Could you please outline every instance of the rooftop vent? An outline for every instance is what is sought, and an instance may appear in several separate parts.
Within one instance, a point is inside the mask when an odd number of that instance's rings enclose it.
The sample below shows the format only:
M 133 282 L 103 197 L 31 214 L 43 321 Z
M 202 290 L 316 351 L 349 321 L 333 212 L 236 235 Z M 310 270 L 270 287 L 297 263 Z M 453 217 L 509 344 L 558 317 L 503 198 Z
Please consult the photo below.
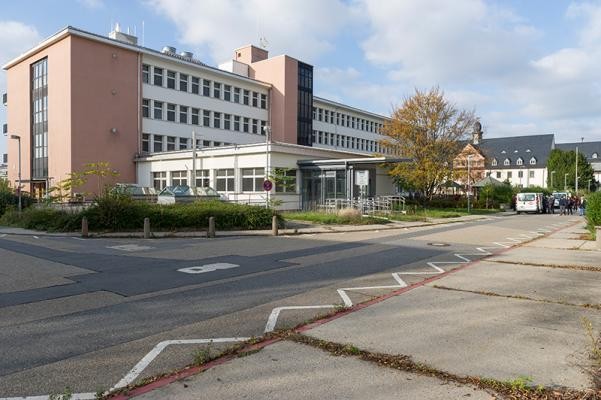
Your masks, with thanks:
M 132 45 L 137 45 L 137 38 L 136 36 L 131 34 L 129 28 L 127 29 L 127 33 L 121 32 L 121 29 L 119 23 L 116 23 L 114 29 L 109 34 L 109 38 L 122 42 Z
M 169 53 L 176 54 L 176 48 L 171 46 L 164 46 L 161 52 L 165 54 Z
M 180 54 L 180 56 L 188 59 L 192 59 L 193 57 L 193 53 L 189 51 L 182 51 Z

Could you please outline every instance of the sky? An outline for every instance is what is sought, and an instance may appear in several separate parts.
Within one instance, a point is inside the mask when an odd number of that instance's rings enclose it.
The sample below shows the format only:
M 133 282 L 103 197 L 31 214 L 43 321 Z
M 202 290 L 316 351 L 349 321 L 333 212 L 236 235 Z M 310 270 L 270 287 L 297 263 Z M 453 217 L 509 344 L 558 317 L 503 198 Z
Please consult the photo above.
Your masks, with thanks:
M 554 133 L 557 142 L 601 140 L 601 1 L 531 0 L 247 0 L 50 0 L 22 1 L 0 0 L 0 61 L 1 65 L 68 25 L 100 34 L 108 34 L 115 22 L 137 34 L 139 41 L 147 47 L 159 49 L 166 45 L 194 52 L 196 58 L 210 65 L 216 65 L 231 58 L 234 49 L 243 45 L 265 43 L 271 55 L 287 54 L 314 66 L 315 95 L 378 113 L 388 115 L 417 89 L 427 90 L 438 85 L 456 108 L 474 110 L 481 121 L 486 136 L 493 137 Z M 0 93 L 6 92 L 6 77 L 3 70 L 0 74 Z M 6 138 L 0 135 L 0 153 L 6 152 Z M 0 122 L 5 123 L 5 107 L 0 106 Z

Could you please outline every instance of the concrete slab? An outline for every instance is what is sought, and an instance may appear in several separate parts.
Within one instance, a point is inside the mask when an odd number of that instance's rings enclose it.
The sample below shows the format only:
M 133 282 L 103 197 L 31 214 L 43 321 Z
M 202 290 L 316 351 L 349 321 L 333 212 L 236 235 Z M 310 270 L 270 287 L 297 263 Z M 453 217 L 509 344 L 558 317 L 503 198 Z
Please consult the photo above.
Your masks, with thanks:
M 579 249 L 587 241 L 583 240 L 574 240 L 562 238 L 542 238 L 525 244 L 526 247 L 551 248 L 556 249 Z
M 176 400 L 197 399 L 201 396 L 215 400 L 224 399 L 341 399 L 418 399 L 448 399 L 452 398 L 493 399 L 490 394 L 472 387 L 446 383 L 436 379 L 380 367 L 354 358 L 344 357 L 336 357 L 317 349 L 302 345 L 288 342 L 281 342 L 270 346 L 253 355 L 236 359 L 195 376 L 183 380 L 138 397 L 145 400 L 172 399 Z
M 351 343 L 360 348 L 378 352 L 411 355 L 416 361 L 423 362 L 439 369 L 457 374 L 481 376 L 503 380 L 509 380 L 521 376 L 532 377 L 534 384 L 566 386 L 576 388 L 585 388 L 591 385 L 586 369 L 589 365 L 586 350 L 587 343 L 581 321 L 583 317 L 588 317 L 596 328 L 601 327 L 601 312 L 576 307 L 494 297 L 462 292 L 438 290 L 430 287 L 422 287 L 331 322 L 308 332 L 311 336 L 341 343 Z
M 599 247 L 595 241 L 587 241 L 581 246 L 580 250 L 595 251 L 601 251 L 601 247 Z
M 522 296 L 536 299 L 577 304 L 601 304 L 601 287 L 598 282 L 601 278 L 601 272 L 528 266 L 489 262 L 484 261 L 434 282 L 430 286 L 435 285 L 464 290 L 495 293 L 496 294 L 514 296 Z
M 601 255 L 597 252 L 586 252 L 575 250 L 557 249 L 528 247 L 525 246 L 513 249 L 512 251 L 493 256 L 489 260 L 494 261 L 498 261 L 510 263 L 559 266 L 576 266 L 597 268 L 601 269 Z

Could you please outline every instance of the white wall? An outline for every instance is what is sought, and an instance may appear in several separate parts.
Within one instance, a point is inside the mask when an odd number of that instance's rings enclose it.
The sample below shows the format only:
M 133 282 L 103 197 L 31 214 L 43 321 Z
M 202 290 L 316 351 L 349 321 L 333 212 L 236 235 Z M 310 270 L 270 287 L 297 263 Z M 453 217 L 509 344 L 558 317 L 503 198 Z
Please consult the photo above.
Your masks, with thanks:
M 513 185 L 522 185 L 523 187 L 536 186 L 547 187 L 547 168 L 526 168 L 516 169 L 511 168 L 505 169 L 486 170 L 487 174 L 490 173 L 490 176 L 501 181 L 508 179 L 508 174 L 510 171 L 512 176 L 508 181 Z M 523 178 L 519 177 L 519 171 L 523 172 Z M 530 178 L 530 172 L 534 172 L 534 177 Z M 496 174 L 500 172 L 501 173 L 500 177 Z

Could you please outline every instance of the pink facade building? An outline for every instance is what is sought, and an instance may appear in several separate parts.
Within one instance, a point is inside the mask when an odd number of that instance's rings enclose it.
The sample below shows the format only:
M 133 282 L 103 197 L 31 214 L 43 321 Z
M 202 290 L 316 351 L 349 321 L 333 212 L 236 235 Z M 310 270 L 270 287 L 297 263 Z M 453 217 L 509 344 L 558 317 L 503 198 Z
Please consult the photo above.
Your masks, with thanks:
M 269 58 L 266 50 L 251 45 L 235 49 L 232 60 L 214 68 L 199 61 L 189 52 L 178 53 L 171 47 L 156 51 L 138 45 L 135 37 L 116 30 L 106 37 L 67 27 L 4 66 L 7 74 L 7 135 L 21 138 L 8 140 L 8 179 L 16 187 L 18 168 L 18 145 L 20 140 L 23 190 L 42 196 L 49 188 L 89 163 L 106 161 L 119 173 L 118 182 L 140 183 L 136 163 L 147 155 L 191 149 L 263 143 L 269 133 L 272 141 L 366 155 L 381 152 L 379 130 L 386 117 L 313 96 L 313 67 L 286 55 Z M 97 186 L 91 184 L 77 191 L 93 192 Z

